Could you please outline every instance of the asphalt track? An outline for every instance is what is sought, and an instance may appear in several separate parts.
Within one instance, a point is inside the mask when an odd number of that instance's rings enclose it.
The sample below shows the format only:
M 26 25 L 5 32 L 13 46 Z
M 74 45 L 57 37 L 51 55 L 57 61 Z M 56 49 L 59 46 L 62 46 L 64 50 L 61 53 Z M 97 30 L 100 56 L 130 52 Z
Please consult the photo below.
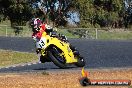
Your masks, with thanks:
M 77 47 L 80 52 L 84 57 L 86 61 L 86 65 L 85 68 L 93 69 L 100 68 L 132 68 L 132 40 L 122 41 L 124 40 L 112 40 L 108 41 L 104 40 L 97 40 L 79 39 L 69 39 L 70 43 L 73 45 Z M 31 52 L 35 53 L 34 41 L 30 38 L 11 37 L 0 37 L 0 49 L 9 50 L 19 51 L 24 52 Z M 58 66 L 57 68 L 53 63 L 47 63 L 43 64 L 39 63 L 27 63 L 29 64 L 15 66 L 11 66 L 4 68 L 0 68 L 0 72 L 12 72 L 35 71 L 52 70 L 58 70 Z M 73 67 L 69 69 L 77 69 Z M 59 70 L 61 70 L 60 68 Z

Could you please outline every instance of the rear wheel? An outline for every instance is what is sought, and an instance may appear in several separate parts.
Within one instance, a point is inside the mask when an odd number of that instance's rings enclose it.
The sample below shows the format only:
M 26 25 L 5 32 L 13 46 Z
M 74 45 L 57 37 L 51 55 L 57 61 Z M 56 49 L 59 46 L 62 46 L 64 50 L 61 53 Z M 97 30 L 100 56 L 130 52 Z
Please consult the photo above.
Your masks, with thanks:
M 57 48 L 54 47 L 48 51 L 48 55 L 53 63 L 57 66 L 64 69 L 65 68 L 67 68 L 66 61 L 63 55 L 62 54 Z
M 78 61 L 74 64 L 78 67 L 84 67 L 85 65 L 85 61 L 83 57 L 79 55 L 75 55 L 75 57 L 77 60 Z
M 74 64 L 78 67 L 81 67 L 85 66 L 85 61 L 83 57 L 79 55 L 81 54 L 79 52 L 74 46 L 70 45 L 70 47 L 72 51 L 74 54 L 74 56 L 77 60 L 78 61 Z

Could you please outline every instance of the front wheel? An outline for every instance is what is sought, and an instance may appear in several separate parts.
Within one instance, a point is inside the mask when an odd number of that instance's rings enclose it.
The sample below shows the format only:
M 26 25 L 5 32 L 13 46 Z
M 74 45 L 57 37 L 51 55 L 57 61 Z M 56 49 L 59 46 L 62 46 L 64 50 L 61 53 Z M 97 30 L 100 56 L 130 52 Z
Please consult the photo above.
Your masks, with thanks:
M 66 61 L 64 57 L 63 58 L 63 54 L 62 56 L 58 49 L 54 47 L 55 48 L 52 48 L 49 52 L 48 50 L 48 55 L 53 63 L 57 66 L 64 69 L 65 68 L 67 68 Z
M 78 67 L 84 67 L 85 65 L 85 61 L 83 57 L 79 55 L 75 55 L 75 57 L 77 60 L 78 61 L 74 64 Z

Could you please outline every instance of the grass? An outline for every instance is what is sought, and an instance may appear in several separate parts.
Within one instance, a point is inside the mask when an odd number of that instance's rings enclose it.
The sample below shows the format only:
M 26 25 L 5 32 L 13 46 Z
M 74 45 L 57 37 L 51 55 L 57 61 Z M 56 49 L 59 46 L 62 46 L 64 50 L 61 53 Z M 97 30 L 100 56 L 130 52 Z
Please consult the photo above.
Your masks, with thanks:
M 5 35 L 9 36 L 22 37 L 31 37 L 32 33 L 31 27 L 30 29 L 28 26 L 20 26 L 24 29 L 23 30 L 19 30 L 19 35 L 17 31 L 17 34 L 15 34 L 16 29 L 13 29 L 10 24 L 10 22 L 11 21 L 7 20 L 0 23 L 0 36 L 7 36 Z
M 129 30 L 125 31 L 121 30 L 120 32 L 120 30 L 116 31 L 110 30 L 112 31 L 98 30 L 97 33 L 97 39 L 106 40 L 128 40 L 132 39 L 132 31 L 127 31 Z M 96 37 L 96 32 L 93 28 L 93 30 L 87 30 L 89 31 L 88 35 L 89 33 L 90 37 L 91 35 L 94 40 Z
M 98 39 L 106 39 L 104 40 L 108 39 L 107 40 L 113 39 L 114 40 L 118 39 L 123 40 L 127 40 L 132 39 L 132 31 L 128 31 L 118 32 L 113 32 L 103 31 L 99 31 L 98 34 Z
M 10 36 L 23 37 L 31 37 L 32 33 L 31 28 L 30 28 L 26 26 L 22 26 L 23 28 L 23 30 L 20 30 L 19 33 L 15 33 L 15 30 L 17 30 L 10 27 L 11 26 L 0 25 L 0 36 L 7 36 L 5 35 Z
M 0 50 L 0 63 L 1 61 L 0 66 L 6 66 L 16 64 L 24 63 L 31 62 L 38 59 L 38 58 L 35 54 L 31 53 L 22 52 L 18 52 L 7 50 Z
M 78 35 L 74 35 L 71 33 L 67 31 L 69 30 L 63 29 L 58 29 L 58 33 L 63 34 L 68 38 L 79 38 L 79 36 Z

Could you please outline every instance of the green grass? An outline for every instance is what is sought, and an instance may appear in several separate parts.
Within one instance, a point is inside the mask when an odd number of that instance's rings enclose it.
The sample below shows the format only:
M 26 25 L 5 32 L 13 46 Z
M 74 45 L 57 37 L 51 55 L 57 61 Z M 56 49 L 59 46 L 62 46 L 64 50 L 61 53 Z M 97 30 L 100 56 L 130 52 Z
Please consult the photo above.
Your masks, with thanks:
M 0 36 L 7 36 L 5 35 L 10 36 L 23 37 L 31 37 L 32 33 L 32 32 L 31 28 L 27 27 L 28 26 L 23 26 L 23 30 L 20 30 L 19 34 L 15 34 L 15 29 L 14 29 L 9 26 L 0 25 Z
M 77 35 L 73 35 L 73 34 L 68 32 L 68 30 L 64 29 L 58 29 L 58 31 L 57 29 L 58 33 L 64 34 L 67 38 L 79 38 L 79 36 Z
M 132 31 L 129 30 L 125 31 L 121 30 L 120 32 L 120 30 L 116 31 L 110 30 L 111 31 L 99 30 L 97 32 L 97 39 L 106 40 L 128 40 L 132 39 Z M 88 31 L 88 35 L 89 35 L 94 39 L 96 39 L 96 33 L 95 29 L 88 29 L 89 33 Z
M 34 53 L 33 53 L 19 52 L 7 50 L 0 50 L 0 66 L 6 66 L 15 64 L 24 63 L 31 62 L 37 60 L 38 60 L 37 54 L 36 56 Z
M 98 39 L 102 39 L 109 40 L 111 39 L 116 40 L 116 39 L 125 40 L 132 39 L 132 31 L 128 31 L 118 32 L 113 32 L 103 31 L 99 31 L 98 34 Z
M 0 23 L 0 36 L 6 36 L 6 34 L 7 34 L 7 36 L 15 36 L 15 37 L 31 37 L 32 34 L 32 31 L 31 28 L 28 27 L 28 26 L 21 26 L 23 28 L 23 30 L 20 30 L 19 34 L 16 35 L 15 32 L 16 29 L 13 29 L 10 24 L 10 21 L 9 20 L 7 20 Z M 6 33 L 7 32 L 7 33 Z

